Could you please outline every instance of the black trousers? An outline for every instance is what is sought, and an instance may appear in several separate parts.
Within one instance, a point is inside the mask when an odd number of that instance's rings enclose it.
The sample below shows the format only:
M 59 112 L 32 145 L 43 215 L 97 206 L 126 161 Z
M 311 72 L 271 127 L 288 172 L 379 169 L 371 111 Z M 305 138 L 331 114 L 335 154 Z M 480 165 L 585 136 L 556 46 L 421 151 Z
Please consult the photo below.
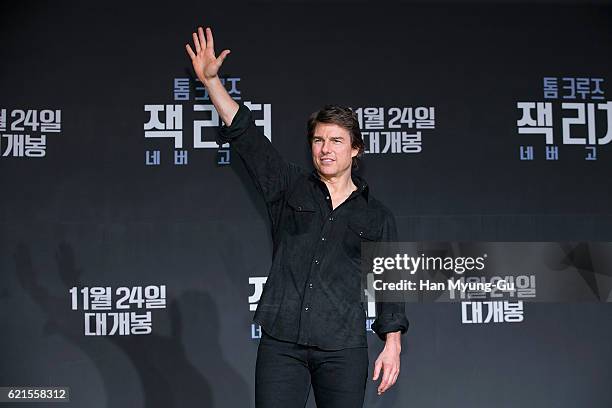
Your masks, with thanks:
M 312 346 L 304 346 L 275 339 L 262 331 L 262 337 L 259 344 L 257 355 L 255 384 L 256 408 L 305 408 L 312 383 L 317 408 L 359 408 L 363 406 L 369 363 L 367 347 L 328 351 Z

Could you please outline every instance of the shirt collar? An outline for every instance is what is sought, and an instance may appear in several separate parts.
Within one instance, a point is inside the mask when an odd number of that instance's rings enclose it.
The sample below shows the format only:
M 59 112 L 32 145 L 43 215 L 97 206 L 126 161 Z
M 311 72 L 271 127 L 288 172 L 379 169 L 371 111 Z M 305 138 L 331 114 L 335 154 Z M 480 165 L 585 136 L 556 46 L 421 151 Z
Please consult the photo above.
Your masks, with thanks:
M 369 187 L 366 181 L 360 176 L 352 172 L 351 177 L 353 182 L 357 188 L 356 193 L 359 194 L 363 194 L 364 198 L 369 202 Z M 324 184 L 320 177 L 318 173 L 315 168 L 311 173 L 309 178 Z

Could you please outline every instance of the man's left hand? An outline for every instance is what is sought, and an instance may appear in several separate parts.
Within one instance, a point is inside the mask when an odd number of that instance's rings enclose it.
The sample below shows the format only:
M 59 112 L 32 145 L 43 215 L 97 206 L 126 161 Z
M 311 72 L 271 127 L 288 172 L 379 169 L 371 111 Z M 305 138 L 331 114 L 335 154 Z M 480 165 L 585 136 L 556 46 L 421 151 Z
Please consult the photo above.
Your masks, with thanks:
M 400 369 L 401 336 L 402 334 L 399 331 L 387 333 L 386 338 L 385 347 L 376 360 L 374 367 L 373 381 L 376 381 L 379 377 L 381 370 L 383 371 L 382 380 L 377 388 L 378 395 L 382 395 L 389 388 L 394 385 L 399 375 Z

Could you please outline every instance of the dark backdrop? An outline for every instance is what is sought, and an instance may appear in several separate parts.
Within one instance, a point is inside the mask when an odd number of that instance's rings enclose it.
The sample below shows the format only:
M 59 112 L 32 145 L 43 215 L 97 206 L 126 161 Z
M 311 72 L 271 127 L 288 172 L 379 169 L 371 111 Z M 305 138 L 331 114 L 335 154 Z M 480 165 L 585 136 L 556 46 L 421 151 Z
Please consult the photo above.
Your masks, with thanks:
M 230 154 L 231 166 L 218 163 L 223 150 L 193 147 L 193 123 L 200 115 L 193 111 L 197 89 L 184 46 L 198 25 L 213 27 L 217 51 L 232 49 L 221 71 L 226 78 L 239 78 L 240 100 L 269 105 L 272 142 L 287 159 L 310 167 L 305 128 L 307 116 L 328 102 L 358 107 L 434 107 L 434 129 L 401 128 L 411 134 L 421 131 L 420 153 L 366 153 L 360 172 L 369 181 L 371 192 L 394 212 L 402 241 L 612 241 L 612 145 L 572 145 L 563 142 L 562 118 L 577 116 L 562 103 L 594 104 L 597 138 L 603 138 L 610 124 L 602 108 L 612 90 L 610 3 L 538 2 L 402 2 L 264 2 L 240 3 L 184 2 L 22 3 L 2 6 L 0 14 L 0 109 L 7 109 L 8 127 L 0 132 L 0 324 L 0 386 L 70 386 L 73 407 L 254 407 L 254 369 L 257 340 L 248 298 L 255 292 L 248 277 L 265 277 L 270 264 L 271 245 L 265 209 L 238 158 Z M 366 407 L 611 407 L 612 309 L 606 302 L 579 303 L 528 303 L 523 323 L 462 325 L 460 304 L 407 304 L 407 315 L 411 323 L 402 351 L 402 372 L 395 387 L 379 398 L 372 384 L 367 385 Z M 70 287 L 141 287 L 166 285 L 167 307 L 152 311 L 152 334 L 85 336 L 83 307 L 71 311 Z M 144 138 L 143 126 L 149 119 L 145 105 L 181 105 L 183 110 L 183 148 L 189 156 L 187 165 L 173 164 L 173 140 Z M 544 135 L 518 133 L 519 102 L 550 102 L 554 143 L 546 145 Z M 61 132 L 11 131 L 11 111 L 16 110 L 61 110 Z M 4 155 L 14 134 L 46 135 L 45 157 Z M 601 78 L 602 97 L 562 98 L 564 78 Z M 175 100 L 174 78 L 191 78 L 190 100 Z M 544 98 L 543 78 L 558 78 L 559 97 Z M 370 332 L 371 365 L 383 344 Z M 146 156 L 159 151 L 160 165 L 146 165 Z M 533 148 L 534 160 L 521 160 L 521 149 Z M 557 148 L 557 160 L 546 160 L 546 149 Z M 574 126 L 572 133 L 585 136 L 587 125 Z M 585 160 L 592 147 L 596 149 L 597 160 Z M 209 141 L 215 139 L 213 127 L 204 130 Z

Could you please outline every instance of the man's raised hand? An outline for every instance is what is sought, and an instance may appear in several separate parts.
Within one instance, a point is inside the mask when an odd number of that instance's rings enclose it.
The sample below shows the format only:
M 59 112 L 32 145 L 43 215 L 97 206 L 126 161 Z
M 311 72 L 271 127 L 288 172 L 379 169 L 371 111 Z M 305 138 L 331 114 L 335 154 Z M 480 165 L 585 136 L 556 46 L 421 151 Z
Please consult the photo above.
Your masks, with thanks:
M 198 27 L 198 33 L 192 33 L 195 50 L 195 53 L 189 44 L 186 44 L 186 49 L 192 61 L 193 67 L 196 74 L 204 86 L 211 79 L 217 77 L 219 69 L 230 51 L 226 49 L 217 57 L 215 56 L 213 35 L 210 28 L 206 27 L 206 39 L 202 27 Z

